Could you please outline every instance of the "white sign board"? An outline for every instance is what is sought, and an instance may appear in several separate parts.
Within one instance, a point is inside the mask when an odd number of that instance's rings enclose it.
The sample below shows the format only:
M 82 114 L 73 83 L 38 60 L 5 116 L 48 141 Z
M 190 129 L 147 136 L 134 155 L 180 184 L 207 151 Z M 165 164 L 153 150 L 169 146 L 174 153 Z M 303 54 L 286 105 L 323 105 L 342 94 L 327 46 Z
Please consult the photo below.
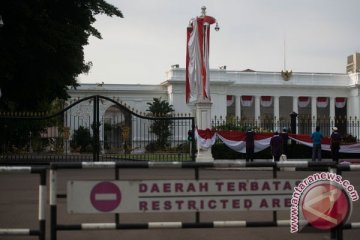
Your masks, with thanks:
M 293 188 L 297 185 L 298 180 L 273 179 L 233 180 L 157 180 L 135 181 L 69 181 L 67 185 L 67 207 L 69 213 L 128 213 L 151 212 L 185 212 L 208 211 L 237 211 L 260 210 L 283 210 L 288 209 L 291 205 L 291 196 L 293 192 Z

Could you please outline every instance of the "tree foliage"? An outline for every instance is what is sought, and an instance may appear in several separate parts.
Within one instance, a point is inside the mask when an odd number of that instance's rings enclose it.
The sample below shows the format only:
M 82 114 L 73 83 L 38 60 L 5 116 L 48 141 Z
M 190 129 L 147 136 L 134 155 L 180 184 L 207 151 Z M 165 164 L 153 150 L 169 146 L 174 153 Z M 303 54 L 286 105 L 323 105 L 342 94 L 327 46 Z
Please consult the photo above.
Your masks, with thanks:
M 171 131 L 170 127 L 172 122 L 171 120 L 166 118 L 166 116 L 170 113 L 174 111 L 173 106 L 169 104 L 166 100 L 162 100 L 161 98 L 153 98 L 153 102 L 151 103 L 147 103 L 149 106 L 147 110 L 156 116 L 162 116 L 162 119 L 158 119 L 153 122 L 150 127 L 150 131 L 155 134 L 157 138 L 156 142 L 152 143 L 152 148 L 157 149 L 159 148 L 162 149 L 168 146 L 168 139 L 171 135 Z
M 84 62 L 84 46 L 88 44 L 88 36 L 94 36 L 101 39 L 101 34 L 92 25 L 97 14 L 104 14 L 111 16 L 123 17 L 122 13 L 114 6 L 103 0 L 13 0 L 9 1 L 0 1 L 0 13 L 5 24 L 0 30 L 0 87 L 2 94 L 0 101 L 0 110 L 12 111 L 33 110 L 44 111 L 55 98 L 64 99 L 68 98 L 67 91 L 68 86 L 77 87 L 77 82 L 76 78 L 79 74 L 88 72 L 91 66 L 91 62 Z

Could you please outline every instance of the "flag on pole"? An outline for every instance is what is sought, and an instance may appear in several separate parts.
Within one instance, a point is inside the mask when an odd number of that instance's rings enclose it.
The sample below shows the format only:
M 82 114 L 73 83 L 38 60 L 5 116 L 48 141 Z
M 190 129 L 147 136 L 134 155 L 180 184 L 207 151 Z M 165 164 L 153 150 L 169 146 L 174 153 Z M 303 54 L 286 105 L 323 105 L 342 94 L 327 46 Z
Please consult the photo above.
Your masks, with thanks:
M 186 62 L 186 103 L 196 100 L 199 98 L 204 99 L 210 100 L 209 67 L 209 49 L 210 29 L 210 25 L 217 22 L 214 17 L 204 15 L 191 20 L 187 30 Z

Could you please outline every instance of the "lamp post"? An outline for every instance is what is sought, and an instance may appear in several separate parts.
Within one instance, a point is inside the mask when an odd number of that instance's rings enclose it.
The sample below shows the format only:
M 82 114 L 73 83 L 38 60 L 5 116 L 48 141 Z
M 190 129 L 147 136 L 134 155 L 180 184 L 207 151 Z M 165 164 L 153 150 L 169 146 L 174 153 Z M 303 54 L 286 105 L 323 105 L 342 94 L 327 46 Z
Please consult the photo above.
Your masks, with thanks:
M 198 129 L 205 130 L 211 128 L 211 110 L 212 104 L 210 94 L 210 78 L 209 55 L 210 33 L 210 27 L 213 23 L 215 26 L 215 31 L 219 31 L 220 28 L 217 21 L 214 17 L 206 15 L 206 8 L 204 5 L 201 9 L 201 15 L 190 20 L 187 29 L 186 60 L 186 103 L 195 102 L 196 120 L 196 125 Z M 214 160 L 211 154 L 211 149 L 200 146 L 198 140 L 198 153 L 196 159 L 199 162 L 208 162 Z
M 297 118 L 298 114 L 294 111 L 289 114 L 289 115 L 291 119 L 290 127 L 291 131 L 292 134 L 296 134 L 297 132 Z M 297 143 L 293 140 L 291 140 L 291 146 L 293 146 Z M 292 148 L 293 150 L 293 147 Z

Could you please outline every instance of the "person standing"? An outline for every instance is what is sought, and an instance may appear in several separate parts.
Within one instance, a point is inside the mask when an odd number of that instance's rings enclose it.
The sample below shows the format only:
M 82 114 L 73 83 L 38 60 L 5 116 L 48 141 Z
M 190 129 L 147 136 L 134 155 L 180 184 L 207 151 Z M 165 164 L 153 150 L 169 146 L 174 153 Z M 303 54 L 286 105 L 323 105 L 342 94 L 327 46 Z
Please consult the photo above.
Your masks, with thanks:
M 282 137 L 283 143 L 283 153 L 287 158 L 288 152 L 288 144 L 289 136 L 286 128 L 283 128 L 282 133 L 279 135 Z
M 330 146 L 332 155 L 332 159 L 333 161 L 338 163 L 339 159 L 339 154 L 341 138 L 340 133 L 339 135 L 337 127 L 333 127 L 332 129 L 333 131 L 330 138 Z
M 253 161 L 254 157 L 254 147 L 255 133 L 250 127 L 246 133 L 246 136 L 245 140 L 246 144 L 246 162 Z
M 273 156 L 274 160 L 275 161 L 279 161 L 282 154 L 283 141 L 281 136 L 279 135 L 278 131 L 276 131 L 270 141 L 271 152 Z
M 320 131 L 320 127 L 318 126 L 316 126 L 316 128 L 315 132 L 312 133 L 311 138 L 313 143 L 312 156 L 312 161 L 316 161 L 316 158 L 319 161 L 321 161 L 321 141 L 323 138 L 323 136 Z

